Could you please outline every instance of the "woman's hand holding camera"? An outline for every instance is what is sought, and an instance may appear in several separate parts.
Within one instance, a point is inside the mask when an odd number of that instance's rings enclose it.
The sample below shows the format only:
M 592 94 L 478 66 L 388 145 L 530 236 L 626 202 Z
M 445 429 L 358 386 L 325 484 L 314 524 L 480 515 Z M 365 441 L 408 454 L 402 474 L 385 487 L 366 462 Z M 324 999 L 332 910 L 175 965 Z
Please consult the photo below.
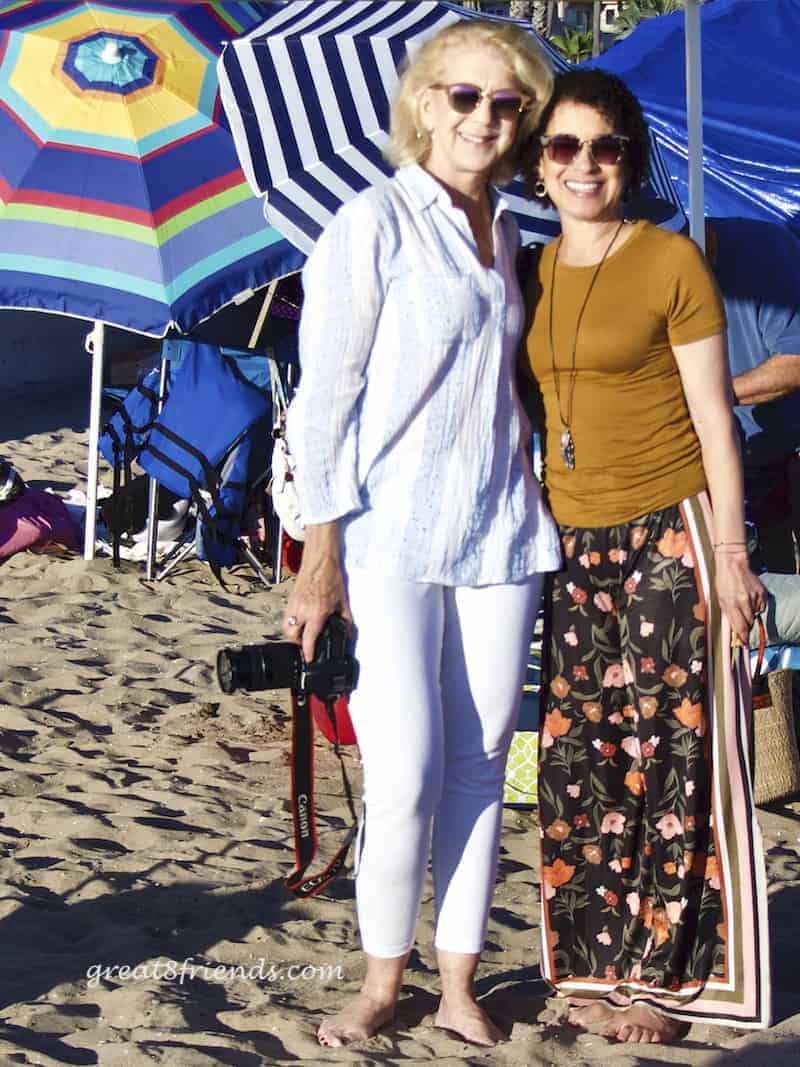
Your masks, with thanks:
M 352 620 L 339 554 L 338 524 L 334 522 L 306 526 L 302 563 L 293 589 L 288 600 L 283 622 L 283 632 L 287 639 L 301 645 L 304 658 L 308 662 L 314 658 L 316 641 L 328 617 L 337 611 L 351 628 Z

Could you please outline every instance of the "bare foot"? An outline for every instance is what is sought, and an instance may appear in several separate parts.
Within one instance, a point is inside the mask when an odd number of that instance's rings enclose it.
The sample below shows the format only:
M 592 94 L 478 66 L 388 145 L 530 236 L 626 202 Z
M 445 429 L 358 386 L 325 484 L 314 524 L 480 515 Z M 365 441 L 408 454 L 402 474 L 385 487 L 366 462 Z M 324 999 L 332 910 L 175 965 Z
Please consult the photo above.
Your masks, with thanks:
M 567 1018 L 568 1024 L 597 1033 L 605 1033 L 605 1029 L 619 1013 L 603 1000 L 571 1000 Z
M 488 1015 L 474 999 L 463 998 L 448 1001 L 443 997 L 440 1003 L 434 1025 L 438 1028 L 446 1030 L 472 1044 L 483 1047 L 492 1047 L 507 1040 L 506 1035 L 496 1026 Z
M 668 1043 L 681 1036 L 686 1029 L 686 1025 L 657 1010 L 641 1004 L 636 1004 L 616 1014 L 616 1018 L 611 1025 L 612 1031 L 607 1034 L 620 1042 L 631 1043 Z
M 362 992 L 357 995 L 339 1012 L 325 1019 L 320 1026 L 317 1033 L 319 1044 L 325 1047 L 340 1047 L 372 1037 L 378 1030 L 393 1018 L 395 1009 L 395 999 L 387 1003 Z
M 635 1004 L 625 1009 L 616 1009 L 601 1000 L 590 1004 L 582 1003 L 571 1006 L 567 1018 L 571 1024 L 624 1043 L 665 1043 L 675 1040 L 686 1028 L 684 1024 L 655 1009 L 642 1004 Z

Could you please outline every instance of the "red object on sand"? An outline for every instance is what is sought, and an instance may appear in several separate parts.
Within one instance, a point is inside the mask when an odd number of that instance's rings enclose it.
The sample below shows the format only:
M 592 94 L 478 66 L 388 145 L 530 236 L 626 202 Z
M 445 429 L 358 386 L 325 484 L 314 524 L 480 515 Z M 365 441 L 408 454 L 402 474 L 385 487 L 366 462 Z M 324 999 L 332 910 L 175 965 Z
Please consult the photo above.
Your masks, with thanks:
M 281 560 L 282 568 L 286 570 L 292 575 L 296 575 L 299 571 L 302 558 L 303 548 L 303 543 L 293 540 L 284 530 L 282 543 Z
M 339 696 L 334 705 L 334 713 L 338 738 L 334 735 L 334 729 L 324 704 L 317 697 L 310 695 L 309 702 L 315 724 L 329 742 L 333 744 L 337 741 L 341 745 L 353 745 L 358 743 L 350 716 L 347 696 Z

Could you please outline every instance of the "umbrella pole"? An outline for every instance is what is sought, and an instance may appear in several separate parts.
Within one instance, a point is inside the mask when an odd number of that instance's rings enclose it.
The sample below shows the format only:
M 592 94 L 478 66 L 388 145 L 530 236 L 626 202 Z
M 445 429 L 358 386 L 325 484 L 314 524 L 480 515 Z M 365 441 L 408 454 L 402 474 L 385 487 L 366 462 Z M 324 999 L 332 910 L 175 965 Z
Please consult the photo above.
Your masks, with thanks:
M 95 539 L 98 486 L 98 447 L 100 431 L 104 353 L 104 323 L 95 321 L 92 329 L 87 336 L 85 344 L 86 350 L 92 357 L 89 438 L 89 451 L 87 469 L 86 509 L 83 559 L 88 560 L 95 559 Z
M 703 109 L 702 88 L 701 38 L 700 10 L 698 0 L 686 0 L 685 15 L 686 79 L 687 113 L 690 237 L 705 251 L 704 195 L 702 113 Z
M 158 543 L 158 502 L 159 484 L 155 478 L 149 476 L 148 485 L 147 550 L 146 563 L 146 580 L 151 581 L 157 578 L 155 571 Z M 164 356 L 162 347 L 157 408 L 157 415 L 161 414 L 166 396 L 166 387 L 168 368 L 168 361 Z
M 277 279 L 271 282 L 268 287 L 258 316 L 248 344 L 248 349 L 254 349 L 257 344 L 270 308 L 277 290 L 279 280 Z

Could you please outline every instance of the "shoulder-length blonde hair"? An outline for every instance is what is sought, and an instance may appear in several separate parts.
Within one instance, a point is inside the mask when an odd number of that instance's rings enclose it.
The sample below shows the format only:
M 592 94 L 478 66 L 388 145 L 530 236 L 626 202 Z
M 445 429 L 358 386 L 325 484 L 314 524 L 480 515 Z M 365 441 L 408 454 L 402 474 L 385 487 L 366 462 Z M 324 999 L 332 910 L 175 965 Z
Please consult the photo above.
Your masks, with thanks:
M 513 73 L 520 91 L 531 98 L 531 105 L 521 116 L 514 144 L 496 165 L 490 179 L 501 184 L 509 182 L 517 171 L 523 150 L 537 125 L 538 119 L 551 94 L 553 82 L 552 66 L 532 34 L 515 25 L 480 19 L 459 21 L 438 32 L 421 46 L 403 74 L 391 109 L 390 136 L 383 151 L 388 161 L 396 167 L 425 160 L 431 148 L 431 137 L 421 126 L 418 115 L 418 96 L 421 91 L 442 79 L 446 50 L 457 45 L 482 46 L 495 49 L 502 55 Z

